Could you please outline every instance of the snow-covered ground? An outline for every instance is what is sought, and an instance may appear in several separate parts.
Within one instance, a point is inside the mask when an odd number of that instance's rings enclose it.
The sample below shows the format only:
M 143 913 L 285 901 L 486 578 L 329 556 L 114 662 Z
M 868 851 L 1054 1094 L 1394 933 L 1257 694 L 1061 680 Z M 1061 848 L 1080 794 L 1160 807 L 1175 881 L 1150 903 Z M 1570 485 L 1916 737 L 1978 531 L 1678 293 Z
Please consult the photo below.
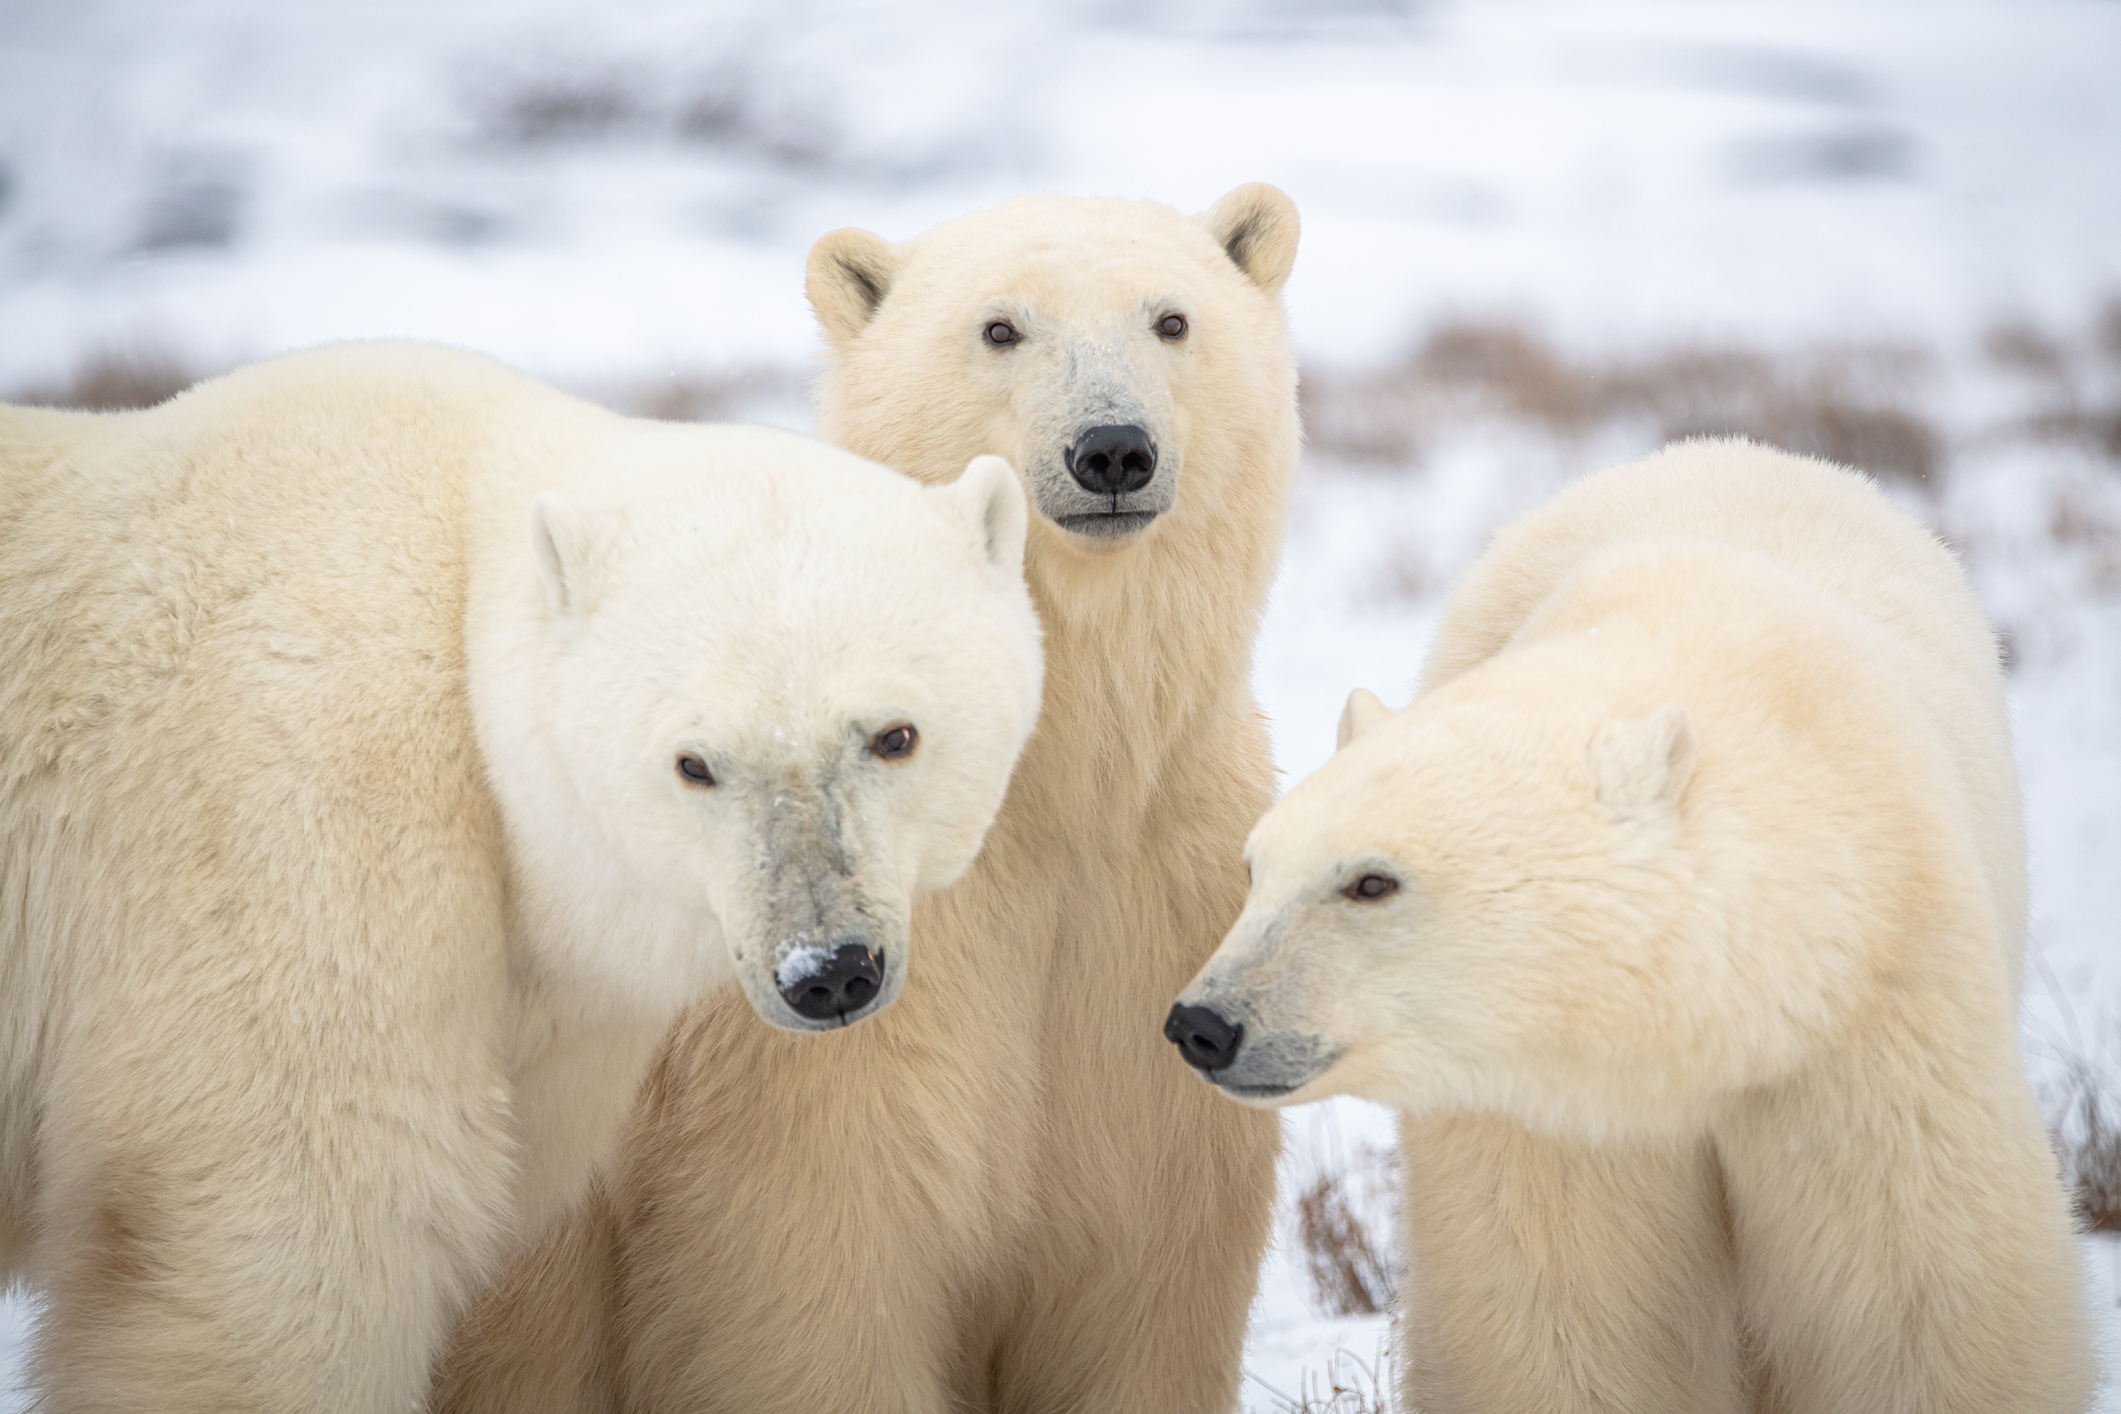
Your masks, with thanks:
M 2097 351 L 2096 312 L 2121 291 L 2121 10 L 2107 0 L 1406 0 L 1149 0 L 998 6 L 967 0 L 634 0 L 8 0 L 0 5 L 0 392 L 52 385 L 102 351 L 157 351 L 204 369 L 329 338 L 418 335 L 481 347 L 541 374 L 642 406 L 683 388 L 734 386 L 736 410 L 800 423 L 800 403 L 746 393 L 749 371 L 802 369 L 817 347 L 800 289 L 806 247 L 825 230 L 856 223 L 896 237 L 1024 190 L 1151 196 L 1194 210 L 1242 180 L 1273 180 L 1302 207 L 1306 236 L 1288 296 L 1295 341 L 1319 388 L 1393 367 L 1443 320 L 1522 328 L 1560 357 L 1590 364 L 1686 347 L 1752 350 L 1773 361 L 1851 345 L 1901 349 L 1908 372 L 1893 404 L 1933 431 L 1933 475 L 1896 491 L 1955 540 L 2015 652 L 2012 697 L 2029 804 L 2036 910 L 2025 1027 L 2029 1074 L 2052 1090 L 2071 1055 L 2121 1076 L 2121 463 L 2059 414 L 2121 408 L 2121 355 Z M 1323 433 L 1303 477 L 1256 676 L 1290 780 L 1323 761 L 1348 686 L 1406 697 L 1444 592 L 1497 524 L 1575 472 L 1651 444 L 1667 424 L 1626 410 L 1575 425 L 1451 403 L 1400 442 L 1358 457 Z M 1336 1351 L 1375 1364 L 1384 1321 L 1317 1314 L 1287 1213 L 1255 1313 L 1247 1407 L 1274 1410 L 1324 1376 Z M 1390 1117 L 1351 1101 L 1290 1113 L 1286 1190 L 1390 1150 Z M 2085 1245 L 2106 1340 L 2121 1340 L 2114 1241 Z M 27 1307 L 0 1314 L 0 1359 L 18 1360 Z

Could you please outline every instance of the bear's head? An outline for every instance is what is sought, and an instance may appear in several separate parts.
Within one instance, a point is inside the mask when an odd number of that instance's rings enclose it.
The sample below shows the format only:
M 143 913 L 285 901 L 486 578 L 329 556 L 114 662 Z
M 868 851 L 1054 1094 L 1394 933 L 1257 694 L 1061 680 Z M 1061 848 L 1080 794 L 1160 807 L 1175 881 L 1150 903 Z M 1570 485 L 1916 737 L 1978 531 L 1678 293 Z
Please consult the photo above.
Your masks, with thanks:
M 600 445 L 583 487 L 536 497 L 515 605 L 514 671 L 482 702 L 482 748 L 520 860 L 517 878 L 575 976 L 604 981 L 646 1005 L 676 1006 L 734 976 L 763 1020 L 800 1032 L 844 1026 L 890 1005 L 906 981 L 912 901 L 959 878 L 976 854 L 1039 712 L 1042 672 L 1039 627 L 1021 576 L 1027 510 L 1014 472 L 997 457 L 974 462 L 954 484 L 929 488 L 811 439 L 757 428 L 628 425 Z
M 1231 932 L 1174 1006 L 1165 1030 L 1200 1076 L 1234 1099 L 1266 1107 L 1352 1093 L 1412 1112 L 1467 1108 L 1511 1114 L 1528 1123 L 1567 1127 L 1590 1115 L 1647 1113 L 1711 1077 L 1674 1074 L 1673 1057 L 1714 1054 L 1715 1037 L 1674 1046 L 1674 1028 L 1702 1029 L 1692 1003 L 1719 991 L 1712 960 L 1717 903 L 1696 887 L 1690 791 L 1698 748 L 1688 707 L 1613 677 L 1592 639 L 1509 652 L 1394 714 L 1360 691 L 1343 714 L 1339 752 L 1261 818 L 1247 842 L 1250 896 Z
M 825 235 L 808 258 L 807 292 L 831 347 L 833 366 L 821 393 L 821 430 L 827 437 L 927 481 L 946 477 L 971 454 L 1000 453 L 1016 465 L 1038 513 L 1033 548 L 1040 559 L 1104 557 L 1159 535 L 1159 527 L 1187 520 L 1231 561 L 1249 558 L 1240 546 L 1277 526 L 1297 440 L 1293 372 L 1278 298 L 1297 251 L 1298 217 L 1286 195 L 1257 183 L 1233 190 L 1199 219 L 1150 202 L 1034 196 L 946 223 L 903 245 L 854 228 Z

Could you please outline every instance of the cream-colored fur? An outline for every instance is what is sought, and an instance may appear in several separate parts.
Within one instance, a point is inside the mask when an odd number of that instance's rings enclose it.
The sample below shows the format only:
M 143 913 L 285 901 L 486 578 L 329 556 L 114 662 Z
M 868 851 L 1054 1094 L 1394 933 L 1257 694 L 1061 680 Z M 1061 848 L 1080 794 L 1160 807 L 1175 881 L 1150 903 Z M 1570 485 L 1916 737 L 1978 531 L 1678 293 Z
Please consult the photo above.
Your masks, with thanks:
M 104 416 L 0 407 L 0 1265 L 47 1296 L 34 1367 L 45 1410 L 404 1410 L 420 1406 L 453 1320 L 520 1238 L 576 1203 L 681 1005 L 772 959 L 802 922 L 780 897 L 854 898 L 870 915 L 875 946 L 901 953 L 912 894 L 950 882 L 970 863 L 1036 714 L 1038 633 L 1020 571 L 1025 501 L 999 460 L 930 491 L 839 450 L 782 432 L 637 423 L 588 407 L 472 354 L 372 344 L 317 351 L 256 365 L 144 413 Z M 869 733 L 898 719 L 920 723 L 922 750 L 902 762 L 868 752 Z M 672 768 L 686 750 L 715 764 L 716 786 L 688 786 Z M 768 860 L 753 843 L 767 829 L 799 846 Z
M 1351 698 L 1340 752 L 1264 818 L 1247 845 L 1255 881 L 1244 917 L 1183 998 L 1246 1030 L 1217 1084 L 1255 1105 L 1359 1093 L 1400 1107 L 1406 1173 L 1402 1404 L 1423 1413 L 2067 1414 L 2085 1406 L 2092 1378 L 2067 1204 L 2015 1046 L 2026 901 L 2022 827 L 1996 652 L 1983 616 L 1947 551 L 1858 475 L 1742 442 L 1694 442 L 1586 479 L 1500 535 L 1449 606 L 1421 697 L 1399 714 Z
M 1245 1322 L 1267 1228 L 1278 1138 L 1274 1119 L 1221 1104 L 1173 1065 L 1159 1030 L 1170 996 L 1205 959 L 1242 904 L 1238 844 L 1271 797 L 1270 755 L 1248 684 L 1251 641 L 1276 560 L 1297 440 L 1293 373 L 1277 294 L 1295 253 L 1296 215 L 1281 194 L 1254 186 L 1233 192 L 1200 222 L 1149 203 L 1032 198 L 947 224 L 903 246 L 857 231 L 826 236 L 811 255 L 809 292 L 832 348 L 820 423 L 830 438 L 931 482 L 980 451 L 1010 455 L 1033 492 L 1028 574 L 1047 632 L 1048 671 L 1041 722 L 973 872 L 919 911 L 913 976 L 892 1012 L 821 1041 L 793 1042 L 749 1023 L 732 998 L 715 998 L 687 1018 L 660 1063 L 609 1179 L 609 1197 L 509 1276 L 461 1333 L 442 1408 L 501 1411 L 594 1409 L 939 1414 L 943 1411 L 1228 1411 L 1235 1403 Z M 1053 520 L 1099 508 L 1070 489 L 1062 452 L 1083 427 L 1132 420 L 1158 439 L 1157 479 L 1118 506 L 1156 508 L 1146 529 L 1092 538 Z M 1022 337 L 998 348 L 982 331 L 1002 318 Z M 1172 311 L 1189 323 L 1176 340 L 1156 332 Z

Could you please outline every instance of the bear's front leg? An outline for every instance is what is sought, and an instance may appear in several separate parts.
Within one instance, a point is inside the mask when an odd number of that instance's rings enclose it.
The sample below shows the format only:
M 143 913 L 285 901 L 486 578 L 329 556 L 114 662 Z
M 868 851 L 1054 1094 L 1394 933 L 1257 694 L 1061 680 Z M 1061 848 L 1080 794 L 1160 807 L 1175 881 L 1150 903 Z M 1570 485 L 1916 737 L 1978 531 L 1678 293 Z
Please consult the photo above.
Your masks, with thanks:
M 619 1409 L 616 1310 L 616 1221 L 602 1182 L 594 1182 L 581 1201 L 555 1221 L 480 1294 L 454 1332 L 448 1352 L 437 1367 L 428 1414 L 614 1414 Z
M 681 1023 L 650 1077 L 605 1182 L 617 1225 L 617 1269 L 607 1348 L 616 1359 L 616 1405 L 635 1414 L 944 1414 L 953 1407 L 944 1389 L 945 1358 L 962 1306 L 965 1248 L 982 1226 L 972 1180 L 982 1154 L 946 1100 L 952 1089 L 924 1074 L 901 1088 L 877 1085 L 895 1051 L 934 1051 L 934 1034 L 923 1029 L 926 992 L 909 994 L 888 1013 L 821 1037 L 768 1031 L 733 987 L 712 995 Z M 517 1352 L 537 1336 L 489 1319 L 490 1345 Z M 489 1348 L 487 1361 L 515 1357 Z M 501 1407 L 467 1400 L 465 1410 Z
M 1239 811 L 1207 808 L 1179 776 L 1169 809 L 1141 832 L 1172 858 L 1214 860 L 1219 867 L 1196 874 L 1146 865 L 1136 893 L 1072 899 L 1056 955 L 1070 959 L 1035 1019 L 1041 1068 L 1051 1078 L 1038 1117 L 1027 1241 L 1005 1253 L 1003 1286 L 1021 1294 L 1016 1310 L 985 1323 L 973 1348 L 992 1351 L 992 1408 L 999 1414 L 1121 1414 L 1224 1414 L 1237 1404 L 1246 1329 L 1272 1215 L 1281 1117 L 1232 1104 L 1203 1084 L 1173 1052 L 1161 1029 L 1170 999 L 1196 967 L 1242 898 L 1241 845 L 1227 822 Z
M 1935 1026 L 1922 1043 L 1869 1035 L 1784 1085 L 1750 1094 L 1717 1133 L 1725 1158 L 1742 1302 L 1748 1329 L 1758 1332 L 1777 1414 L 1985 1414 L 2080 1414 L 2090 1400 L 2094 1378 L 2071 1221 L 2037 1107 L 2021 1078 L 2007 1011 L 1998 1005 L 1985 1037 L 1970 1026 Z
M 314 887 L 223 890 L 216 910 L 137 907 L 115 920 L 123 955 L 91 974 L 103 993 L 55 1021 L 43 1097 L 36 1233 L 28 1273 L 47 1297 L 32 1370 L 48 1412 L 399 1414 L 420 1408 L 450 1322 L 495 1265 L 512 1233 L 516 1143 L 490 988 L 475 987 L 482 958 L 498 956 L 499 914 L 482 876 L 428 870 L 325 880 Z
M 1404 1182 L 1400 1406 L 1428 1414 L 1732 1414 L 1746 1409 L 1730 1247 L 1715 1154 L 1705 1141 L 1587 1145 L 1531 1133 L 1511 1119 L 1452 1115 L 1401 1121 Z
M 159 1125 L 146 1143 L 96 1138 L 56 1155 L 44 1193 L 38 1275 L 47 1298 L 32 1367 L 42 1410 L 189 1414 L 403 1411 L 420 1408 L 450 1323 L 499 1247 L 505 1232 L 505 1183 L 482 1195 L 480 1175 L 419 1173 L 425 1145 L 449 1148 L 451 1136 L 395 1128 L 376 1146 L 361 1144 L 356 1120 L 326 1133 L 249 1116 L 227 1125 L 192 1110 L 188 1119 Z M 485 1160 L 505 1177 L 508 1149 L 496 1142 L 483 1146 Z M 160 1086 L 135 1084 L 151 1108 Z
M 1182 1074 L 1194 1093 L 1181 1092 L 1167 1115 L 1176 1141 L 1198 1136 L 1198 1171 L 1140 1165 L 1143 1176 L 1170 1175 L 1175 1180 L 1098 1211 L 1058 1210 L 1055 1223 L 1023 1258 L 1030 1270 L 1025 1305 L 1002 1335 L 994 1361 L 991 1407 L 998 1414 L 1063 1414 L 1093 1410 L 1116 1414 L 1227 1414 L 1238 1402 L 1247 1314 L 1254 1294 L 1270 1209 L 1257 1190 L 1272 1191 L 1275 1116 L 1238 1110 Z M 1187 1122 L 1186 1108 L 1205 1102 L 1244 1123 L 1211 1132 Z

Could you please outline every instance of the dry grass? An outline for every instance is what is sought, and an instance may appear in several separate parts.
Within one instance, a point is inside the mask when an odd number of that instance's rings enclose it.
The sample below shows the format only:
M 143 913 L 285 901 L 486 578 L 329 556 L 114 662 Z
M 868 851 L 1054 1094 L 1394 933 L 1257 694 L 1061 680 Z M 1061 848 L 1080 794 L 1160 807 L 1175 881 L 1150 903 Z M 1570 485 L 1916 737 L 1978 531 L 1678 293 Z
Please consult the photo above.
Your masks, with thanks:
M 764 421 L 782 425 L 809 426 L 810 381 L 798 370 L 782 367 L 760 366 L 732 371 L 672 373 L 665 379 L 627 384 L 593 394 L 597 400 L 623 413 L 663 421 L 719 422 L 728 421 Z
M 2088 1231 L 2121 1234 L 2121 1098 L 2083 1061 L 2071 1063 L 2065 1101 L 2050 1134 L 2062 1162 L 2065 1181 Z
M 2121 521 L 2105 498 L 2095 496 L 2084 486 L 2064 486 L 2055 493 L 2049 511 L 2047 529 L 2049 536 L 2058 546 L 2106 546 L 2121 543 Z
M 476 99 L 478 133 L 490 141 L 515 146 L 535 147 L 608 138 L 637 125 L 644 117 L 635 86 L 620 73 L 539 78 L 493 88 Z
M 2117 363 L 2121 363 L 2121 296 L 2114 296 L 2107 301 L 2093 320 L 2093 337 L 2095 345 L 2105 357 Z
M 1369 1362 L 1344 1349 L 1329 1359 L 1323 1371 L 1305 1375 L 1302 1387 L 1293 1393 L 1275 1389 L 1252 1376 L 1252 1380 L 1271 1396 L 1273 1414 L 1391 1414 L 1387 1389 L 1389 1364 L 1386 1353 L 1381 1347 Z
M 1559 438 L 1580 439 L 1613 424 L 1643 427 L 1656 442 L 1706 434 L 1737 434 L 1888 475 L 1925 480 L 1940 466 L 1944 439 L 1908 396 L 1929 368 L 1921 353 L 1898 346 L 1845 346 L 1779 356 L 1740 347 L 1677 346 L 1640 357 L 1573 358 L 1521 324 L 1467 320 L 1439 324 L 1400 365 L 1377 372 L 1318 370 L 1306 376 L 1301 394 L 1310 444 L 1344 459 L 1405 462 L 1418 458 L 1423 433 L 1448 420 L 1481 415 L 1536 426 Z
M 2108 301 L 2094 316 L 2083 338 L 2070 337 L 2020 321 L 2001 323 L 1988 331 L 1982 346 L 1991 362 L 2021 378 L 2033 392 L 2033 408 L 2017 424 L 2019 430 L 2037 439 L 2080 443 L 2109 459 L 2121 460 L 2121 296 Z
M 21 405 L 93 411 L 122 411 L 151 407 L 168 400 L 207 374 L 169 351 L 151 347 L 105 349 L 90 355 L 61 381 L 30 386 L 8 395 L 5 400 Z
M 720 372 L 673 372 L 665 378 L 617 382 L 581 390 L 591 399 L 624 414 L 666 421 L 759 421 L 802 428 L 809 425 L 809 378 L 797 369 L 772 365 Z M 218 370 L 208 370 L 163 348 L 110 348 L 92 354 L 61 378 L 0 394 L 0 401 L 22 405 L 94 411 L 125 411 L 156 406 Z
M 1325 1314 L 1338 1317 L 1367 1316 L 1389 1312 L 1395 1296 L 1395 1272 L 1386 1250 L 1354 1211 L 1344 1174 L 1329 1173 L 1319 1178 L 1299 1197 L 1297 1208 L 1299 1240 L 1312 1290 L 1314 1306 Z
M 611 63 L 599 69 L 485 74 L 467 83 L 464 100 L 474 137 L 486 143 L 524 149 L 630 140 L 713 148 L 796 169 L 827 168 L 842 156 L 845 144 L 829 93 L 790 94 L 787 78 L 759 71 L 739 61 L 726 61 L 689 80 L 675 80 L 646 66 Z

